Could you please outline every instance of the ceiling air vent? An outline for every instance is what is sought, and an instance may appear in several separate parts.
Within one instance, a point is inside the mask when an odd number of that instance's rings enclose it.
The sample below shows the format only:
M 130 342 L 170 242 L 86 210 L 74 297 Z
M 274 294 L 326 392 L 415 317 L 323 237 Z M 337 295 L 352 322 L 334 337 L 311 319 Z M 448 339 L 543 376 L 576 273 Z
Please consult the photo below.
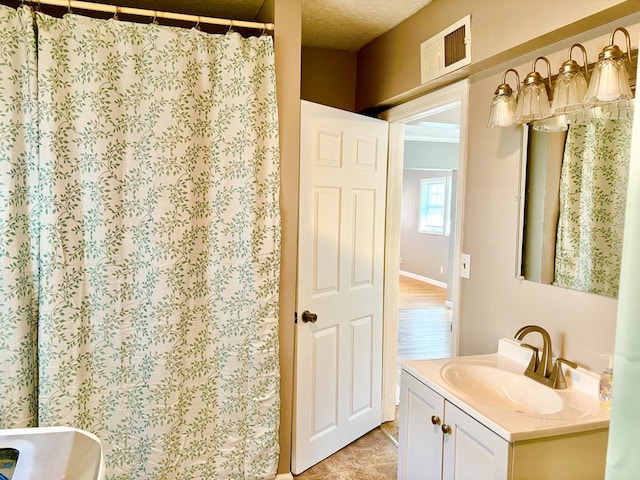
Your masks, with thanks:
M 471 63 L 470 14 L 462 19 L 421 44 L 421 82 L 425 83 Z

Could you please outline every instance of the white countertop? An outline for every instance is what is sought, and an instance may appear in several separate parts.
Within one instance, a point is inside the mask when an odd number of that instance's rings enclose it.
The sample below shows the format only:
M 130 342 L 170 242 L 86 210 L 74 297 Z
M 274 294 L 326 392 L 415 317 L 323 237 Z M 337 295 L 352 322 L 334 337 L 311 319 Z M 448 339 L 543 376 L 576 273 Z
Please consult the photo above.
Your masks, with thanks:
M 510 339 L 500 339 L 497 353 L 491 354 L 431 360 L 412 360 L 403 363 L 403 369 L 442 396 L 509 442 L 513 442 L 598 429 L 608 428 L 610 412 L 600 407 L 597 395 L 599 376 L 581 368 L 575 370 L 567 368 L 565 372 L 568 388 L 564 390 L 553 390 L 563 399 L 564 405 L 563 409 L 556 413 L 544 415 L 518 412 L 510 409 L 496 407 L 479 401 L 469 395 L 462 389 L 449 384 L 441 375 L 442 369 L 453 362 L 467 362 L 483 364 L 521 374 L 526 367 L 532 351 L 520 347 L 518 342 Z

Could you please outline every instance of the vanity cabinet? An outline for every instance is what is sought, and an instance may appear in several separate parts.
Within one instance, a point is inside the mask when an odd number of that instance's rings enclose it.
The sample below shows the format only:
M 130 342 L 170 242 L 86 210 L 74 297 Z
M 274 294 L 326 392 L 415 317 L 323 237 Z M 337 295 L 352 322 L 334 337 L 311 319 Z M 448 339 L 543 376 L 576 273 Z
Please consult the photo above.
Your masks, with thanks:
M 400 413 L 400 431 L 398 465 L 398 480 L 420 480 L 443 479 L 451 480 L 486 479 L 507 479 L 510 444 L 437 393 L 403 370 L 401 382 Z
M 601 480 L 604 476 L 608 431 L 608 427 L 565 434 L 508 441 L 461 409 L 422 381 L 403 369 L 401 375 L 399 426 L 398 480 L 538 480 L 542 478 L 549 480 Z

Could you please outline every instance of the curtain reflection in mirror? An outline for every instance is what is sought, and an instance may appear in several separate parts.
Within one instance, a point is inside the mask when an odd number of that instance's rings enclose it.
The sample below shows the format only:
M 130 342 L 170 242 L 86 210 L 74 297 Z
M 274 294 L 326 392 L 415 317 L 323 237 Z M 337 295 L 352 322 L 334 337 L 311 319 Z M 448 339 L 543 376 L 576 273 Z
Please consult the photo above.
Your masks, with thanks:
M 535 127 L 529 129 L 526 170 L 526 194 L 524 218 L 522 273 L 526 279 L 587 292 L 617 297 L 622 246 L 624 216 L 631 138 L 631 115 L 621 115 L 614 119 L 592 119 L 571 124 L 567 131 L 546 131 Z
M 568 131 L 562 167 L 560 186 L 560 203 L 555 262 L 555 277 L 554 284 L 583 291 L 617 297 L 620 269 L 631 138 L 631 120 L 612 120 L 596 120 L 588 124 L 571 125 Z

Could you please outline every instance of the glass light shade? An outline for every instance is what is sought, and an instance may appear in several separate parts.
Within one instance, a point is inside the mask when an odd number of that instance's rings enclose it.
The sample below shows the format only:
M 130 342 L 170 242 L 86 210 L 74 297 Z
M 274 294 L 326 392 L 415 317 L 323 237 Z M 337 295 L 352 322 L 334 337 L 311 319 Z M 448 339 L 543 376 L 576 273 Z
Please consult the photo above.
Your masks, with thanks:
M 520 77 L 517 71 L 513 69 L 507 69 L 503 75 L 502 82 L 495 91 L 490 110 L 488 127 L 505 127 L 513 124 L 516 105 L 516 99 L 519 94 Z M 513 73 L 516 77 L 517 82 L 518 94 L 515 94 L 510 86 L 506 81 L 506 78 L 509 73 Z
M 550 107 L 547 92 L 544 83 L 529 83 L 522 88 L 518 98 L 515 116 L 516 123 L 524 123 L 548 117 L 550 114 Z
M 633 95 L 630 88 L 628 73 L 624 62 L 624 58 L 615 58 L 601 58 L 595 65 L 586 95 L 585 102 L 590 105 L 593 105 L 632 98 Z
M 583 73 L 580 71 L 574 72 L 560 73 L 557 77 L 554 87 L 554 93 L 551 108 L 552 113 L 561 113 L 575 110 L 583 107 L 583 102 L 587 92 L 587 82 Z
M 514 122 L 514 117 L 516 106 L 516 101 L 513 94 L 499 93 L 494 96 L 490 109 L 490 113 L 488 125 L 490 127 L 504 127 L 512 125 Z

